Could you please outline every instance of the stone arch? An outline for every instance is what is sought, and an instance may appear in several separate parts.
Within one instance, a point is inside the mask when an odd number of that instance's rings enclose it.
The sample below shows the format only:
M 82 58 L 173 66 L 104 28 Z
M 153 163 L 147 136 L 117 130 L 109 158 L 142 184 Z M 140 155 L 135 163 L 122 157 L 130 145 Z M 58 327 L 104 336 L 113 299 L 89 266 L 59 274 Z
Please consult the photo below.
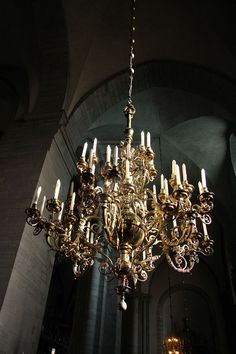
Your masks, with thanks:
M 185 345 L 190 347 L 194 352 L 201 348 L 208 353 L 220 353 L 217 349 L 219 345 L 218 337 L 214 325 L 217 320 L 209 295 L 202 289 L 192 284 L 177 284 L 172 286 L 162 294 L 159 300 L 157 314 L 157 318 L 160 318 L 162 323 L 158 325 L 158 330 L 162 332 L 162 336 L 158 332 L 158 337 L 162 337 L 162 342 L 171 335 L 174 334 L 185 340 Z M 172 307 L 172 314 L 170 311 L 170 300 Z M 173 328 L 171 328 L 171 322 L 173 322 Z M 199 327 L 199 323 L 203 323 L 201 327 Z M 171 321 L 170 316 L 173 316 Z
M 213 336 L 214 345 L 218 353 L 225 352 L 227 346 L 227 342 L 225 336 L 224 319 L 220 303 L 221 299 L 221 293 L 219 285 L 213 272 L 207 263 L 202 260 L 195 268 L 192 274 L 188 275 L 184 275 L 171 270 L 165 261 L 161 262 L 151 277 L 148 290 L 149 302 L 149 319 L 150 323 L 149 328 L 150 354 L 156 351 L 161 352 L 162 344 L 165 337 L 168 333 L 169 320 L 162 316 L 169 316 L 169 290 L 174 299 L 175 313 L 173 310 L 173 317 L 177 315 L 178 319 L 177 323 L 180 323 L 180 316 L 181 306 L 184 313 L 184 293 L 188 300 L 194 297 L 196 302 L 199 300 L 198 305 L 203 302 L 207 310 L 206 321 L 215 326 L 213 334 L 210 329 L 204 328 L 207 332 L 207 334 Z M 188 307 L 188 316 L 196 316 L 201 310 L 195 303 Z M 202 318 L 198 318 L 198 326 Z M 192 329 L 194 330 L 194 325 Z

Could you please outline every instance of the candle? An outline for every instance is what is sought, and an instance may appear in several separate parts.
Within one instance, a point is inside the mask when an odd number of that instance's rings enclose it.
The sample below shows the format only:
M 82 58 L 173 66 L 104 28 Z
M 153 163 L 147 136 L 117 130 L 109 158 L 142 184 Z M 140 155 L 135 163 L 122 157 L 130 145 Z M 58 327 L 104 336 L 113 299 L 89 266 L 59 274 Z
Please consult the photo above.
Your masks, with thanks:
M 118 146 L 115 146 L 114 151 L 113 165 L 116 166 L 118 165 Z
M 86 236 L 86 241 L 89 242 L 90 227 L 90 222 L 87 223 Z
M 97 138 L 94 138 L 93 145 L 93 150 L 95 157 L 96 155 L 97 141 Z
M 61 209 L 58 216 L 58 221 L 61 221 L 62 217 L 62 215 L 64 207 L 64 202 L 62 202 L 61 207 Z
M 207 188 L 206 181 L 206 177 L 205 170 L 203 169 L 201 169 L 201 177 L 203 190 L 205 188 Z
M 42 188 L 40 185 L 37 190 L 36 198 L 35 199 L 34 203 L 37 204 L 41 193 Z
M 61 185 L 61 183 L 60 179 L 58 179 L 56 185 L 54 195 L 54 199 L 58 199 L 60 189 Z
M 153 199 L 157 200 L 156 199 L 156 187 L 157 186 L 153 185 Z
M 91 232 L 90 237 L 90 243 L 93 244 L 94 240 L 94 234 L 95 233 Z
M 109 163 L 110 163 L 111 153 L 111 149 L 110 145 L 108 145 L 106 151 L 106 162 Z
M 176 161 L 174 160 L 172 160 L 172 175 L 173 177 L 176 176 Z
M 146 136 L 147 142 L 147 148 L 150 148 L 151 146 L 151 136 L 150 132 L 147 132 L 147 138 Z
M 72 231 L 73 226 L 71 223 L 69 226 L 68 235 L 69 239 L 70 238 Z
M 176 228 L 177 227 L 177 223 L 176 218 L 173 218 L 173 227 Z
M 130 145 L 128 142 L 127 147 L 127 158 L 130 159 Z
M 200 180 L 198 183 L 199 193 L 202 194 L 203 192 L 202 182 L 201 184 Z
M 93 164 L 91 171 L 92 174 L 95 174 L 95 165 Z
M 89 167 L 92 171 L 93 163 L 93 156 L 94 152 L 93 154 L 93 149 L 90 150 L 89 159 Z
M 70 211 L 73 212 L 75 201 L 76 194 L 74 191 L 71 198 L 70 209 Z
M 141 146 L 145 146 L 145 136 L 144 131 L 141 131 Z
M 54 348 L 51 349 L 51 354 L 56 354 L 56 349 Z
M 161 181 L 161 191 L 164 190 L 164 176 L 162 173 L 160 177 Z
M 70 186 L 70 191 L 69 195 L 72 196 L 74 189 L 74 183 L 72 180 Z
M 208 236 L 208 233 L 206 224 L 203 222 L 202 221 L 203 230 L 203 234 L 204 236 Z
M 86 143 L 85 141 L 83 148 L 81 157 L 84 159 L 85 158 L 88 145 L 87 141 Z
M 129 160 L 126 160 L 125 176 L 125 177 L 127 180 L 130 176 L 130 171 L 129 168 L 130 170 L 130 165 Z
M 179 167 L 177 163 L 175 167 L 176 177 L 176 184 L 179 185 L 181 184 L 180 173 Z
M 164 180 L 164 187 L 165 193 L 168 197 L 169 193 L 168 182 L 166 178 Z
M 46 200 L 46 196 L 44 194 L 43 201 L 41 207 L 40 213 L 42 216 L 44 209 Z
M 146 258 L 146 252 L 147 251 L 143 250 L 142 255 L 143 260 L 147 259 Z
M 187 181 L 187 177 L 186 166 L 185 164 L 182 164 L 182 168 L 183 182 L 186 182 Z

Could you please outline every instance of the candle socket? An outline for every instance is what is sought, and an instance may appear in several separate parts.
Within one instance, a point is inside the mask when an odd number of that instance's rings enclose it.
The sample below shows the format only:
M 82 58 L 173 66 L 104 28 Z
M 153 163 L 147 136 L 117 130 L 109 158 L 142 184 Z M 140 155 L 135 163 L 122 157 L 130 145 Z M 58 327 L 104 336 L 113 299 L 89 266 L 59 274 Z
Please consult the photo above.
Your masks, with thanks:
M 60 212 L 61 208 L 61 206 L 62 202 L 60 200 L 52 198 L 52 199 L 47 200 L 46 207 L 48 211 L 52 213 L 52 212 L 56 213 Z
M 88 168 L 88 164 L 84 157 L 80 157 L 77 163 L 76 162 L 76 166 L 79 172 L 81 172 L 87 169 Z
M 40 211 L 34 206 L 36 206 L 35 203 L 32 205 L 32 207 L 26 209 L 25 212 L 27 215 L 27 223 L 31 225 L 33 224 L 31 223 L 33 222 L 29 223 L 31 219 L 33 219 L 35 224 L 35 222 L 36 220 L 40 220 Z
M 78 219 L 77 218 L 72 211 L 68 211 L 70 212 L 64 214 L 63 220 L 64 222 L 67 226 L 68 227 L 70 225 L 72 225 L 76 223 Z
M 155 156 L 155 155 L 152 149 L 150 148 L 152 147 L 147 147 L 146 150 L 146 158 L 149 160 L 153 160 Z

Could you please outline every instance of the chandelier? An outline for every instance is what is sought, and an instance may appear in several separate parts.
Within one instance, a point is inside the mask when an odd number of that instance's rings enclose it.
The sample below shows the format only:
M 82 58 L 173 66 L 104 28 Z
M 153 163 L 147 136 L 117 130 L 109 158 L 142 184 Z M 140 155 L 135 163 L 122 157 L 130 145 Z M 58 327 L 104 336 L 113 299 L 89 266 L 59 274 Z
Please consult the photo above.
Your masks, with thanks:
M 163 348 L 164 349 L 163 354 L 184 354 L 184 342 L 179 338 L 175 336 L 173 336 L 168 338 L 164 341 Z
M 140 145 L 135 147 L 132 144 L 134 131 L 132 127 L 132 120 L 135 114 L 135 108 L 132 101 L 132 89 L 134 74 L 133 62 L 134 56 L 134 42 L 135 0 L 132 1 L 130 40 L 128 100 L 124 112 L 127 122 L 124 139 L 112 151 L 108 144 L 106 151 L 106 160 L 102 168 L 98 172 L 97 141 L 96 137 L 89 153 L 87 155 L 88 143 L 84 144 L 82 154 L 77 163 L 79 187 L 76 192 L 72 181 L 66 202 L 62 202 L 59 198 L 61 182 L 57 181 L 53 198 L 46 200 L 45 195 L 39 209 L 39 200 L 41 192 L 41 185 L 37 189 L 36 197 L 31 207 L 26 209 L 27 223 L 34 227 L 34 236 L 45 230 L 46 240 L 50 248 L 72 260 L 74 275 L 78 277 L 89 269 L 97 259 L 99 271 L 108 279 L 114 278 L 118 279 L 117 293 L 121 296 L 120 307 L 126 309 L 125 295 L 130 289 L 135 288 L 137 281 L 143 282 L 147 280 L 149 272 L 155 269 L 155 262 L 165 256 L 169 264 L 176 270 L 180 272 L 190 272 L 195 263 L 199 261 L 199 253 L 210 256 L 213 252 L 213 241 L 208 237 L 207 224 L 212 223 L 209 214 L 213 207 L 213 193 L 209 192 L 207 187 L 205 171 L 201 169 L 201 180 L 198 184 L 199 189 L 198 204 L 190 202 L 195 188 L 188 181 L 185 163 L 182 167 L 182 177 L 178 163 L 172 160 L 172 172 L 168 181 L 161 173 L 159 189 L 152 183 L 157 176 L 157 172 L 154 165 L 154 153 L 151 146 L 151 135 L 148 131 L 146 135 L 142 130 Z

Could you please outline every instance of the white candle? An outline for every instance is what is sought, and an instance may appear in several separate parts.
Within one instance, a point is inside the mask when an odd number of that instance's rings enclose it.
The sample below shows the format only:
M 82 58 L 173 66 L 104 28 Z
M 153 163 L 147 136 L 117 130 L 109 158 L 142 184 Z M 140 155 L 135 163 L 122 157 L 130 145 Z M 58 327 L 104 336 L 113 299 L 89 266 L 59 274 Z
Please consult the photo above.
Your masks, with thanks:
M 70 209 L 70 211 L 73 212 L 75 201 L 76 194 L 74 191 L 71 198 Z
M 35 199 L 34 203 L 37 204 L 41 193 L 42 188 L 40 185 L 37 190 L 36 198 Z
M 58 199 L 60 189 L 61 185 L 61 183 L 60 179 L 58 179 L 56 185 L 54 195 L 54 199 Z
M 168 197 L 169 193 L 168 182 L 166 178 L 164 180 L 164 187 L 165 193 Z
M 145 146 L 145 136 L 144 131 L 141 131 L 141 146 Z
M 92 231 L 90 234 L 90 243 L 93 244 L 94 240 L 94 235 Z
M 203 192 L 202 182 L 201 184 L 200 180 L 198 183 L 199 193 L 202 194 Z
M 72 180 L 70 186 L 70 191 L 69 195 L 72 196 L 74 189 L 74 183 Z
M 42 216 L 44 209 L 46 200 L 46 196 L 44 195 L 41 207 L 40 213 Z
M 89 242 L 90 228 L 90 222 L 87 223 L 86 236 L 86 241 Z
M 156 201 L 156 187 L 157 186 L 153 185 L 153 197 Z
M 93 149 L 90 150 L 89 159 L 89 167 L 92 171 L 93 163 Z
M 72 231 L 73 225 L 71 224 L 69 226 L 68 235 L 70 238 Z
M 162 173 L 160 177 L 161 183 L 161 190 L 164 190 L 164 176 Z
M 97 141 L 97 138 L 94 138 L 93 145 L 93 150 L 95 157 L 96 155 Z
M 180 185 L 181 183 L 180 172 L 178 164 L 177 163 L 175 167 L 176 177 L 176 181 L 177 185 Z
M 143 250 L 142 255 L 143 260 L 147 259 L 146 258 L 146 252 L 147 251 Z
M 127 180 L 130 176 L 130 165 L 129 160 L 126 160 L 125 177 Z
M 206 224 L 203 222 L 202 221 L 203 230 L 203 234 L 204 236 L 208 236 L 208 233 Z
M 110 145 L 108 145 L 106 151 L 106 162 L 109 163 L 110 163 L 111 155 L 111 149 Z
M 147 138 L 146 136 L 147 142 L 147 147 L 150 148 L 151 146 L 151 136 L 150 132 L 147 132 Z
M 54 348 L 51 349 L 51 354 L 56 354 L 56 349 Z
M 93 165 L 91 171 L 92 174 L 95 174 L 95 165 Z
M 116 166 L 118 165 L 118 146 L 115 146 L 114 148 L 114 152 L 113 165 Z
M 61 209 L 58 216 L 58 221 L 61 221 L 62 217 L 62 215 L 64 207 L 64 202 L 62 202 L 61 207 Z
M 185 164 L 182 164 L 182 168 L 183 182 L 186 182 L 187 181 L 187 177 L 186 166 Z
M 84 159 L 85 158 L 88 145 L 87 141 L 86 143 L 85 141 L 83 148 L 82 155 L 80 156 Z
M 205 170 L 203 169 L 201 169 L 201 177 L 203 190 L 205 188 L 207 188 L 206 181 L 206 177 Z
M 172 176 L 176 176 L 176 161 L 174 160 L 172 160 Z
M 177 223 L 176 218 L 173 218 L 173 227 L 176 228 L 177 227 Z
M 130 159 L 130 145 L 128 142 L 127 147 L 127 158 Z

